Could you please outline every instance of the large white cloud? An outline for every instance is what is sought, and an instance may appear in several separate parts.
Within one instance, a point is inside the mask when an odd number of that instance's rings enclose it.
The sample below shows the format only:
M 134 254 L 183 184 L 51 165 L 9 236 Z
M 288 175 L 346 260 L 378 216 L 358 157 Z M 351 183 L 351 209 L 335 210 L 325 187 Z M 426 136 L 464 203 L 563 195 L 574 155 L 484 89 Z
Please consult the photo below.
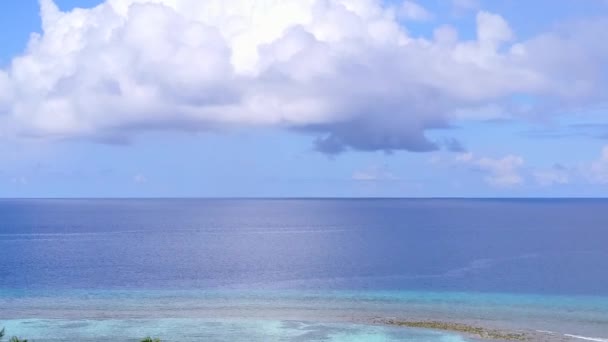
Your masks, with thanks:
M 454 114 L 502 103 L 514 95 L 569 96 L 574 99 L 598 96 L 592 86 L 604 81 L 587 68 L 603 68 L 608 52 L 593 42 L 548 33 L 526 42 L 514 42 L 514 35 L 506 20 L 495 14 L 480 12 L 477 16 L 478 40 L 460 41 L 455 29 L 445 26 L 439 27 L 433 39 L 411 37 L 399 23 L 394 9 L 374 0 L 109 0 L 94 8 L 61 12 L 51 0 L 41 0 L 43 33 L 33 35 L 24 54 L 14 59 L 10 67 L 0 74 L 0 125 L 5 134 L 46 138 L 87 138 L 104 140 L 127 139 L 137 131 L 157 129 L 204 130 L 236 125 L 276 126 L 315 134 L 317 148 L 328 153 L 338 153 L 347 149 L 424 151 L 436 149 L 438 144 L 425 137 L 427 130 L 448 127 Z M 577 28 L 588 36 L 608 26 L 600 22 L 594 27 Z M 563 71 L 581 62 L 588 62 L 583 72 Z

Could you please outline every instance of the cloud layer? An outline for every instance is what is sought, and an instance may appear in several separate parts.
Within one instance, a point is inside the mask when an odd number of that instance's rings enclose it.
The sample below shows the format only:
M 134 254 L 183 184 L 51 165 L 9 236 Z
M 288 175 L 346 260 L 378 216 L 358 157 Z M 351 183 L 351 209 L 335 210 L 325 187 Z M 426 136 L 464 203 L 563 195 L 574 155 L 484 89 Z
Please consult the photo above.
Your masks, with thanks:
M 61 12 L 51 0 L 41 0 L 42 34 L 33 34 L 24 54 L 15 58 L 6 70 L 0 70 L 0 135 L 52 139 L 81 138 L 112 142 L 128 140 L 135 133 L 147 130 L 213 130 L 241 126 L 274 126 L 314 135 L 316 149 L 326 153 L 338 153 L 351 149 L 370 151 L 383 150 L 433 151 L 443 145 L 426 137 L 429 130 L 449 128 L 453 119 L 488 108 L 511 108 L 522 93 L 546 104 L 563 105 L 606 101 L 598 86 L 605 84 L 608 48 L 594 40 L 598 33 L 608 31 L 608 23 L 602 20 L 569 26 L 564 32 L 548 33 L 518 43 L 511 27 L 501 16 L 481 11 L 477 15 L 477 39 L 461 41 L 455 28 L 439 25 L 432 40 L 411 36 L 398 20 L 405 15 L 418 21 L 432 16 L 411 0 L 396 8 L 374 0 L 109 0 L 94 8 Z M 527 115 L 534 111 L 528 107 L 517 115 Z

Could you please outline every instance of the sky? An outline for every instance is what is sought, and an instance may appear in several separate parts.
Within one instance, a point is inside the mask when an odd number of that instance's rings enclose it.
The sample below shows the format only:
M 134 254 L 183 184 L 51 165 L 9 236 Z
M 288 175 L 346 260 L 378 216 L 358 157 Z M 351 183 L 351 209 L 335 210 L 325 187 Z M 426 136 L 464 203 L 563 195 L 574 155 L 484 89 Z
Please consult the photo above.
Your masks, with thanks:
M 608 193 L 608 47 L 603 40 L 608 30 L 608 0 L 230 0 L 23 0 L 0 2 L 0 197 L 539 197 L 605 197 Z

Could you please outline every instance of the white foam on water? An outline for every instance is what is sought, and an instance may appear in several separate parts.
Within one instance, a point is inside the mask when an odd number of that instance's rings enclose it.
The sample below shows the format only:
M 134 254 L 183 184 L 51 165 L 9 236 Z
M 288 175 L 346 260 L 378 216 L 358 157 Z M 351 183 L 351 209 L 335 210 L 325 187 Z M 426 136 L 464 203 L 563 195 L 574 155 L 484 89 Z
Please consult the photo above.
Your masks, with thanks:
M 555 332 L 547 330 L 536 330 L 536 332 L 548 334 L 552 335 L 556 333 Z
M 601 342 L 608 342 L 608 339 L 604 338 L 599 338 L 582 336 L 569 334 L 564 334 L 564 336 L 578 339 L 590 341 Z

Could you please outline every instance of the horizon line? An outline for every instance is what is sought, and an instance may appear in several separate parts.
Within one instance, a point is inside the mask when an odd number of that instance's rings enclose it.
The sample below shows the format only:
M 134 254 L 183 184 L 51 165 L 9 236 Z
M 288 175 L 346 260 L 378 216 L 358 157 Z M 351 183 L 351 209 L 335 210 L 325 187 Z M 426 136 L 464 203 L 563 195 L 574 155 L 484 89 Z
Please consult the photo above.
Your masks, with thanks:
M 72 196 L 60 197 L 0 197 L 0 200 L 526 200 L 566 200 L 570 199 L 591 200 L 608 200 L 608 197 L 561 196 L 551 197 L 538 197 L 534 196 L 520 197 L 513 197 L 507 196 L 503 197 L 491 196 L 435 196 L 403 197 L 389 196 L 385 197 L 347 196 L 254 196 L 208 196 L 180 196 L 136 197 L 126 196 L 104 197 L 99 196 L 83 197 Z

